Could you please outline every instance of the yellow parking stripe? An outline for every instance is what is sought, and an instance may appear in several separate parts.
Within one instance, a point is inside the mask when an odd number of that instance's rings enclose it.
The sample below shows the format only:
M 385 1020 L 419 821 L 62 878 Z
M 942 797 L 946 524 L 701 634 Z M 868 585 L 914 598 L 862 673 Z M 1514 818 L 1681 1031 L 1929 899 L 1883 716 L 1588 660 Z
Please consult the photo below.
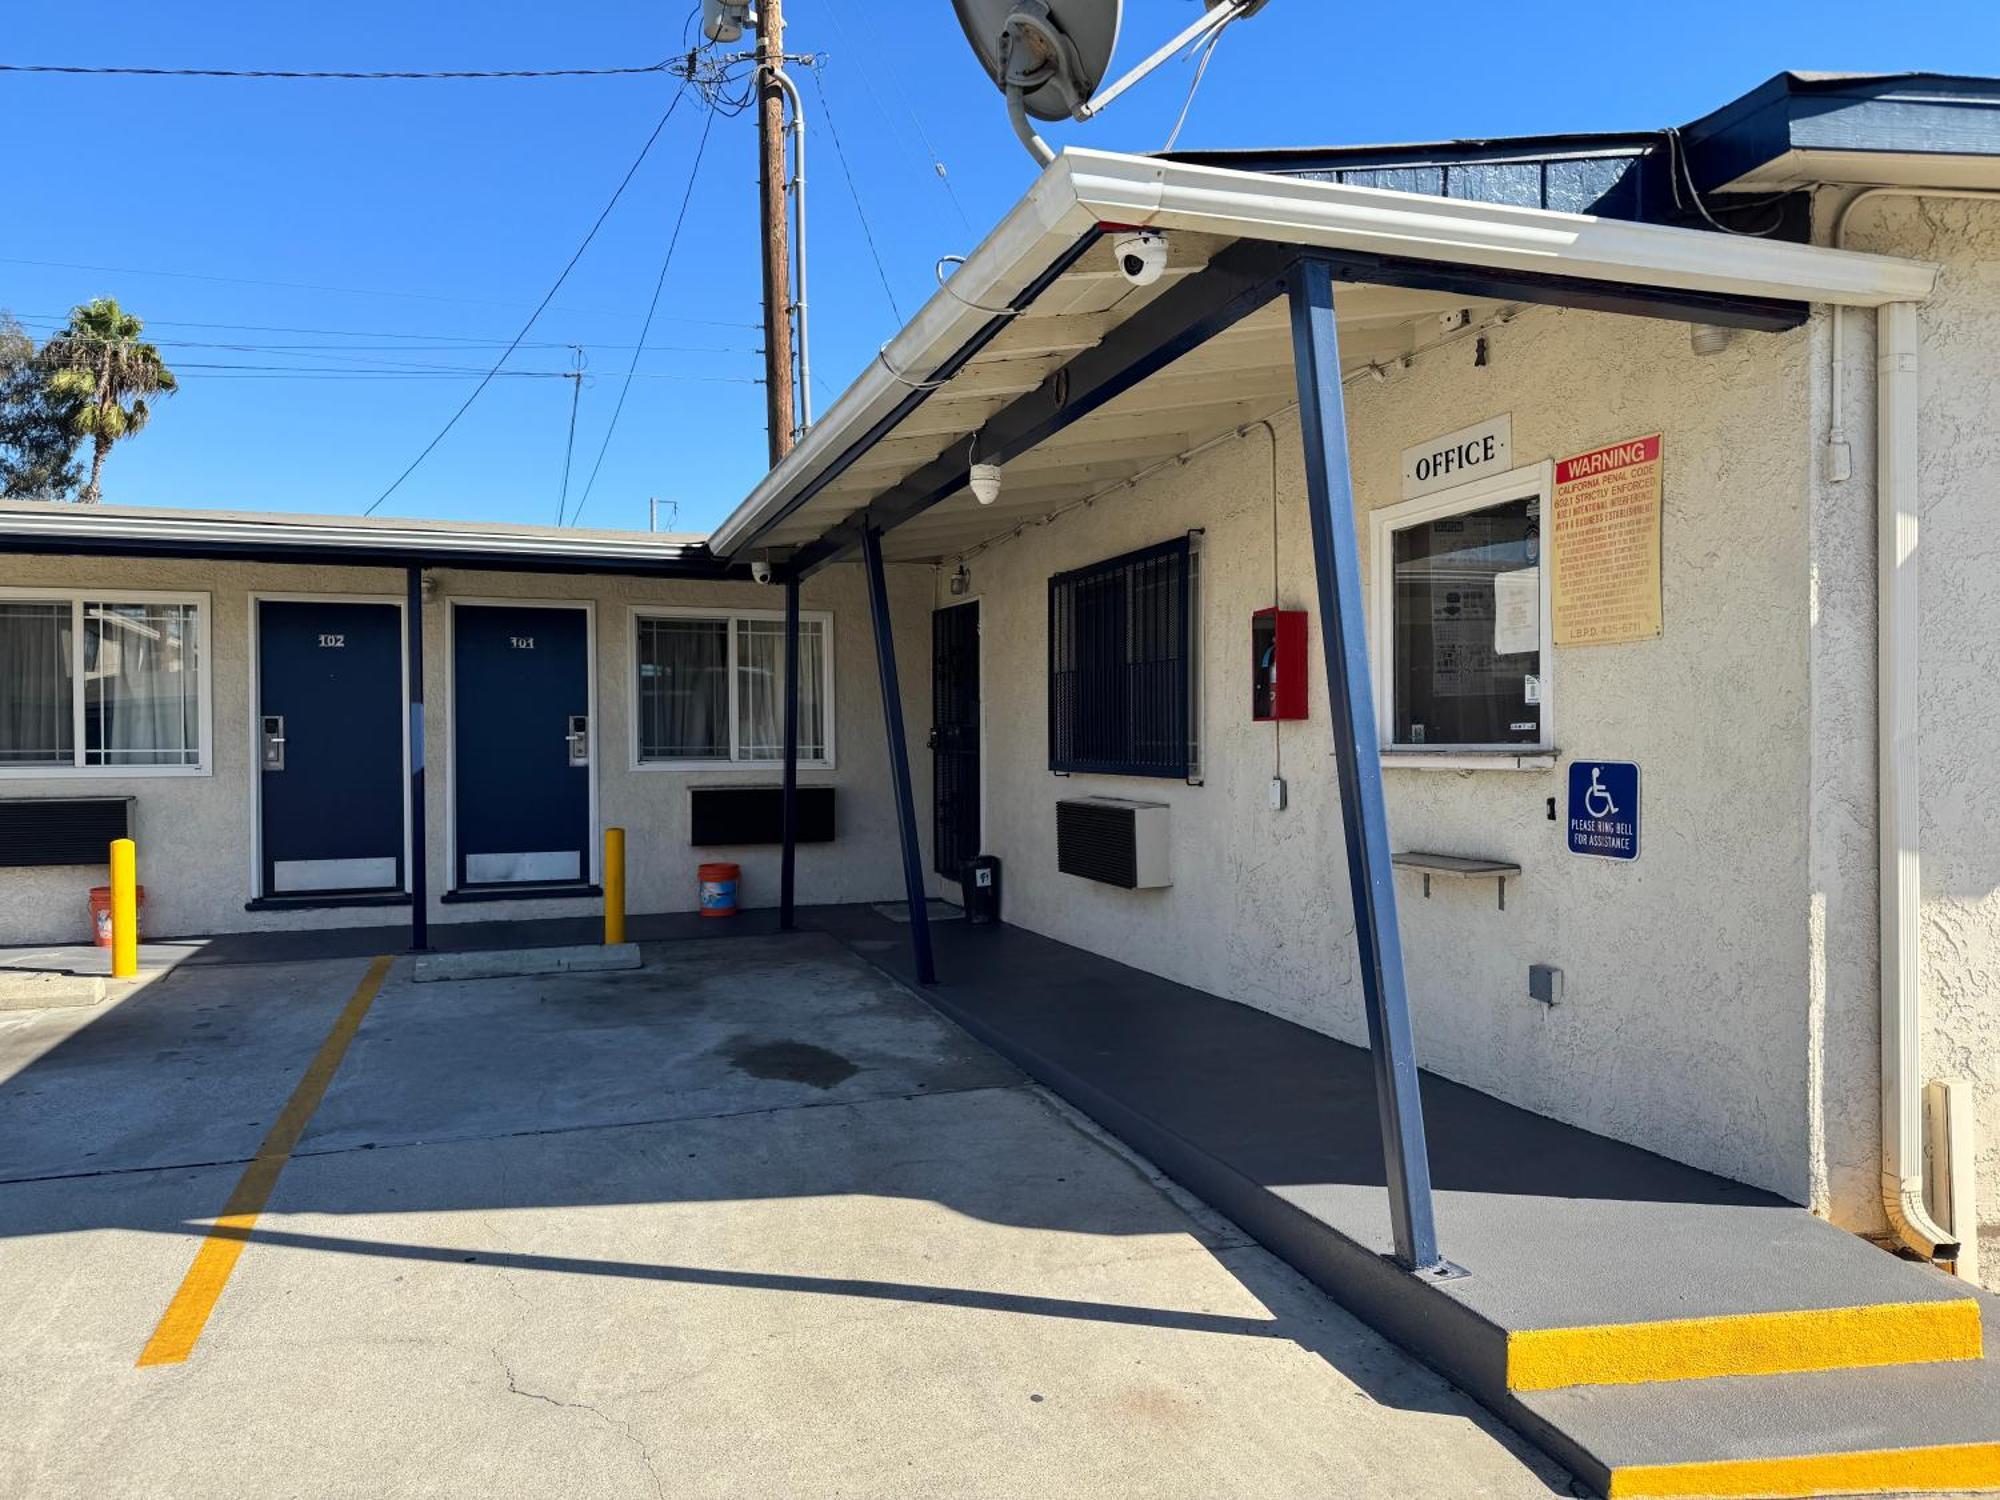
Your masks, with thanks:
M 376 956 L 266 1136 L 254 1159 L 250 1161 L 136 1363 L 143 1367 L 184 1362 L 192 1352 L 283 1169 L 325 1093 L 363 1019 L 387 976 L 393 957 Z
M 1514 1332 L 1508 1338 L 1508 1387 L 1518 1392 L 1582 1385 L 1605 1385 L 1979 1359 L 1984 1351 L 1979 1304 L 1968 1299 L 1873 1305 Z

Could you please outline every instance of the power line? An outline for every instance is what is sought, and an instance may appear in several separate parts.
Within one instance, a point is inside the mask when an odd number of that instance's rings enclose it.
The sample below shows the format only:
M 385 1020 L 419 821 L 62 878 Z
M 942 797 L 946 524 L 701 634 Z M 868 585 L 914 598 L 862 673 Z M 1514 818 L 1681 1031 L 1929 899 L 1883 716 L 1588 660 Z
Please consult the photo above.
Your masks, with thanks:
M 892 68 L 890 78 L 935 174 L 968 235 L 976 239 L 977 234 L 953 186 L 947 169 L 898 75 Z M 869 33 L 869 47 L 854 49 L 863 60 L 859 70 L 863 84 L 890 134 L 896 134 L 867 65 L 868 58 L 880 55 L 880 44 L 864 5 L 859 22 Z M 828 5 L 827 10 L 843 40 L 847 40 L 846 28 L 839 15 L 845 5 L 837 3 Z
M 685 222 L 716 113 L 711 110 L 705 113 L 705 122 L 680 206 L 633 355 L 589 478 L 569 523 L 575 526 L 588 502 L 620 418 Z M 558 525 L 562 524 L 559 512 Z
M 210 375 L 376 379 L 538 379 L 555 380 L 571 378 L 566 370 L 492 370 L 483 366 L 390 368 L 333 366 L 277 365 L 234 362 L 188 362 L 176 360 L 173 367 L 176 372 L 200 371 Z M 684 383 L 762 384 L 758 377 L 640 371 L 632 378 Z
M 642 165 L 686 94 L 689 81 L 684 77 L 665 111 L 579 246 L 491 370 L 447 421 L 437 434 L 398 476 L 363 512 L 370 516 L 402 484 L 442 441 L 483 391 L 532 328 L 590 245 Z
M 816 65 L 809 70 L 827 127 L 843 170 L 843 174 L 881 283 L 898 324 L 904 321 L 859 194 L 841 139 L 834 122 L 820 77 L 820 69 Z
M 286 290 L 426 301 L 450 304 L 514 308 L 518 303 L 494 298 L 473 298 L 409 291 L 360 288 L 168 270 L 112 266 L 9 257 L 0 257 L 0 264 L 107 274 L 144 276 Z M 761 323 L 674 317 L 670 321 L 720 327 L 761 329 Z M 165 319 L 147 320 L 172 326 L 253 327 L 258 325 L 224 324 L 197 324 Z M 338 333 L 342 330 L 270 329 L 264 331 Z M 560 309 L 592 316 L 613 316 L 607 312 L 579 309 Z
M 33 64 L 0 64 L 0 73 L 53 75 L 272 80 L 403 81 L 522 80 L 650 75 L 669 71 L 683 60 L 674 57 L 645 65 L 535 69 L 488 70 L 294 70 Z

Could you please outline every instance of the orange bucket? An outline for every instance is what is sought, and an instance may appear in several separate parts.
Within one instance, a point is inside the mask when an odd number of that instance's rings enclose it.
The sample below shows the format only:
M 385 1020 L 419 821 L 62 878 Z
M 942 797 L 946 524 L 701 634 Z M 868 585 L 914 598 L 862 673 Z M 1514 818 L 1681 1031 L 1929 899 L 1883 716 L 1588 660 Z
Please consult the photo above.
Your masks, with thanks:
M 110 886 L 92 887 L 89 894 L 92 937 L 93 945 L 108 949 L 112 944 L 112 922 L 111 917 L 112 895 Z M 136 886 L 135 891 L 135 910 L 142 910 L 145 898 L 144 886 Z
M 698 869 L 700 915 L 705 918 L 733 917 L 738 911 L 738 893 L 740 882 L 740 867 L 733 863 L 703 863 Z

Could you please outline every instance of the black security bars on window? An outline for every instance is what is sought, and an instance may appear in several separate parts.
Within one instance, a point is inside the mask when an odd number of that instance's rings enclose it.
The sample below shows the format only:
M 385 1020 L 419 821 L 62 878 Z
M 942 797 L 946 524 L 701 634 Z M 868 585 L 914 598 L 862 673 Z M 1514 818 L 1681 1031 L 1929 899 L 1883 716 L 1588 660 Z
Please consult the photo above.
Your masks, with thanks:
M 1049 757 L 1051 770 L 1185 779 L 1190 772 L 1191 543 L 1186 536 L 1052 577 L 1049 586 Z

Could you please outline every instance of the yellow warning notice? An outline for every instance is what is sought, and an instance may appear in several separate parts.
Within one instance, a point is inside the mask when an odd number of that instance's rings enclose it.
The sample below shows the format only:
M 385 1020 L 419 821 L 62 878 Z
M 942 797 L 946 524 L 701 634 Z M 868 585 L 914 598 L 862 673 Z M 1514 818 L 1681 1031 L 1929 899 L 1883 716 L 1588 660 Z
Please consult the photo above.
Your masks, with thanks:
M 1663 434 L 1656 433 L 1560 460 L 1556 466 L 1552 511 L 1553 576 L 1551 582 L 1554 642 L 1558 645 L 1604 644 L 1654 638 L 1662 634 L 1661 578 Z

